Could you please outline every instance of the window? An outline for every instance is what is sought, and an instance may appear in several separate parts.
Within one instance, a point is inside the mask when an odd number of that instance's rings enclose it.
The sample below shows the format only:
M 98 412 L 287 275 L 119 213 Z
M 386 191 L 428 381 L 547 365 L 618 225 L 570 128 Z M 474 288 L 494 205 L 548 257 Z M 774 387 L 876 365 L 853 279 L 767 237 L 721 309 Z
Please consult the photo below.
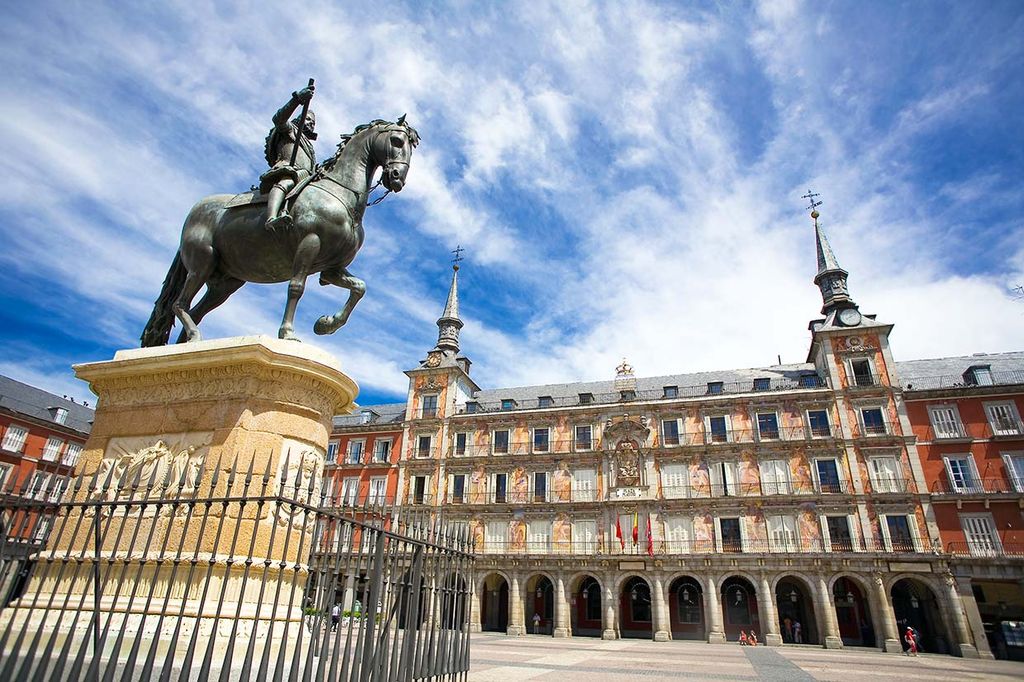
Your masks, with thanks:
M 387 477 L 383 476 L 372 476 L 370 479 L 370 504 L 381 505 L 387 502 Z
M 47 498 L 50 503 L 59 503 L 68 485 L 68 479 L 64 477 L 57 477 L 54 481 Z
M 700 601 L 700 591 L 697 585 L 692 583 L 683 583 L 679 588 L 677 592 L 677 610 L 678 622 L 685 624 L 700 624 L 703 622 L 702 609 Z
M 825 516 L 825 523 L 823 527 L 825 534 L 826 549 L 829 551 L 842 552 L 849 552 L 854 551 L 853 535 L 851 531 L 852 525 L 850 517 L 845 515 L 838 516 Z
M 501 400 L 501 410 L 506 411 L 515 409 L 516 405 L 516 400 L 506 398 Z
M 993 521 L 992 515 L 988 513 L 978 514 L 960 514 L 961 524 L 971 556 L 997 556 L 1001 554 L 1001 545 Z
M 7 483 L 7 479 L 13 469 L 13 465 L 5 463 L 0 462 L 0 493 L 4 493 L 4 488 Z
M 508 523 L 505 521 L 487 521 L 485 525 L 485 545 L 484 549 L 485 553 L 500 553 L 505 551 L 508 533 Z
M 388 439 L 377 439 L 374 444 L 373 459 L 375 462 L 382 463 L 386 463 L 389 461 L 392 447 L 392 441 L 389 437 Z
M 437 411 L 438 397 L 435 393 L 431 395 L 423 395 L 421 398 L 421 418 L 433 418 L 437 416 Z
M 1 445 L 3 449 L 14 452 L 21 452 L 23 448 L 28 432 L 26 428 L 13 424 L 8 426 Z
M 827 459 L 819 459 L 815 460 L 815 472 L 817 479 L 818 487 L 818 491 L 822 493 L 839 493 L 844 492 L 839 473 L 837 460 L 833 458 Z
M 1014 403 L 1009 401 L 996 403 L 985 403 L 986 414 L 994 436 L 1020 435 L 1024 431 Z
M 507 428 L 502 430 L 495 430 L 492 434 L 492 449 L 494 454 L 507 454 L 509 451 L 509 431 Z
M 592 393 L 579 393 L 578 396 L 578 401 L 580 405 L 588 405 L 593 403 L 594 397 Z
M 636 399 L 636 391 L 632 389 L 620 390 L 620 400 L 625 401 L 631 401 Z
M 709 468 L 712 490 L 711 492 L 712 496 L 732 496 L 737 494 L 737 479 L 736 462 L 716 462 L 711 464 Z
M 591 425 L 575 425 L 575 449 L 578 451 L 587 451 L 592 449 L 593 443 L 592 437 L 593 433 Z
M 1009 478 L 1015 490 L 1019 492 L 1024 492 L 1024 453 L 1003 453 L 1004 464 Z M 2 475 L 0 475 L 0 482 L 2 482 Z
M 427 483 L 427 476 L 423 475 L 413 476 L 412 482 L 413 497 L 412 504 L 423 504 L 425 500 L 425 496 Z
M 535 428 L 533 432 L 533 452 L 547 452 L 549 449 L 549 429 L 545 427 L 543 428 Z
M 332 440 L 334 441 L 329 441 L 327 449 L 326 458 L 326 464 L 335 463 L 337 460 L 337 456 L 339 451 L 340 443 L 336 440 Z
M 724 383 L 720 381 L 716 381 L 712 382 L 707 382 L 707 394 L 714 395 L 723 393 L 724 387 Z
M 36 542 L 45 542 L 50 532 L 53 521 L 52 517 L 44 516 L 40 516 L 37 520 L 36 527 L 33 534 L 33 540 Z
M 432 436 L 428 435 L 420 435 L 417 439 L 417 445 L 416 458 L 428 458 L 431 456 L 432 442 Z
M 719 538 L 720 546 L 719 551 L 733 553 L 741 552 L 743 549 L 743 534 L 741 528 L 741 519 L 736 517 L 730 518 L 718 518 L 719 532 Z
M 48 461 L 57 461 L 60 450 L 64 442 L 62 439 L 51 436 L 48 438 L 42 453 L 42 459 Z
M 474 413 L 478 412 L 479 408 L 479 403 L 475 401 L 467 401 L 465 407 L 466 413 Z
M 903 482 L 896 456 L 880 456 L 869 459 L 871 481 L 875 492 L 888 493 L 901 492 Z
M 68 409 L 60 407 L 55 407 L 57 408 L 53 408 L 53 419 L 56 423 L 64 425 L 67 421 L 68 415 Z
M 661 471 L 662 493 L 665 499 L 687 497 L 689 490 L 688 486 L 689 476 L 689 468 L 687 464 L 661 464 Z
M 861 419 L 865 435 L 882 435 L 887 432 L 882 409 L 877 407 L 860 409 Z
M 451 480 L 451 495 L 450 502 L 456 504 L 462 504 L 465 500 L 465 492 L 466 474 L 453 474 Z
M 780 435 L 778 423 L 778 417 L 774 411 L 769 413 L 758 413 L 757 417 L 758 433 L 761 440 L 778 440 Z
M 753 391 L 765 391 L 770 390 L 771 380 L 770 378 L 755 378 L 753 381 Z
M 350 440 L 348 444 L 347 456 L 346 459 L 348 464 L 361 464 L 364 452 L 365 442 L 364 438 L 358 440 Z
M 679 419 L 668 419 L 661 422 L 662 440 L 663 446 L 672 446 L 679 445 L 680 441 Z
M 669 516 L 666 521 L 666 549 L 669 554 L 685 554 L 692 552 L 692 518 L 681 516 Z
M 729 441 L 728 422 L 727 416 L 712 416 L 707 418 L 708 428 L 709 442 L 722 443 Z
M 663 398 L 677 398 L 679 394 L 678 386 L 664 386 L 663 389 Z
M 796 518 L 792 516 L 768 516 L 767 520 L 769 543 L 771 551 L 778 552 L 796 552 L 799 548 L 799 542 Z
M 825 438 L 831 436 L 831 430 L 827 410 L 807 410 L 807 417 L 810 431 L 812 438 Z
M 817 374 L 802 374 L 799 378 L 799 386 L 806 388 L 817 388 L 823 385 Z
M 547 472 L 534 472 L 534 489 L 533 502 L 543 502 L 547 500 Z
M 768 460 L 760 463 L 762 493 L 766 495 L 789 494 L 792 492 L 790 481 L 790 474 L 786 460 Z
M 947 476 L 951 487 L 951 491 L 957 493 L 964 493 L 981 492 L 981 487 L 975 464 L 971 455 L 953 455 L 944 457 Z
M 355 506 L 358 500 L 359 484 L 359 477 L 351 476 L 342 479 L 341 497 L 340 504 L 346 506 Z
M 919 540 L 918 542 L 916 523 L 911 516 L 902 514 L 891 514 L 881 516 L 882 523 L 881 527 L 886 550 L 898 552 L 909 552 L 920 551 Z
M 528 552 L 532 554 L 545 554 L 549 552 L 551 539 L 551 522 L 548 520 L 530 520 L 527 525 L 527 530 Z
M 553 407 L 554 403 L 553 397 L 549 396 L 542 396 L 538 398 L 538 407 L 544 408 Z
M 993 380 L 990 365 L 979 365 L 970 367 L 963 375 L 966 385 L 993 385 Z
M 935 439 L 950 439 L 965 438 L 966 434 L 960 419 L 956 406 L 929 406 L 929 416 Z
M 596 471 L 593 469 L 579 469 L 572 472 L 572 501 L 594 501 L 596 498 Z
M 464 432 L 455 434 L 455 445 L 454 450 L 456 456 L 462 456 L 467 453 L 468 433 Z
M 63 459 L 63 464 L 70 466 L 75 466 L 83 448 L 80 444 L 73 443 L 69 443 L 65 451 Z
M 493 485 L 494 497 L 493 501 L 496 503 L 505 503 L 507 500 L 507 474 L 503 473 L 493 474 Z
M 572 535 L 574 553 L 593 554 L 597 552 L 597 526 L 596 521 L 574 521 L 572 527 Z M 600 600 L 598 597 L 598 607 Z
M 875 383 L 872 372 L 870 360 L 866 359 L 853 359 L 849 361 L 850 372 L 853 377 L 853 385 L 858 386 L 873 386 Z
M 321 492 L 326 504 L 333 505 L 334 503 L 333 497 L 335 480 L 332 474 L 328 474 L 323 476 L 321 484 Z
M 40 472 L 36 472 L 30 481 L 29 488 L 23 492 L 24 496 L 28 498 L 41 499 L 45 497 L 46 486 L 49 478 L 48 474 Z
M 369 423 L 374 419 L 375 413 L 371 410 L 362 410 L 360 413 L 360 423 L 365 424 Z

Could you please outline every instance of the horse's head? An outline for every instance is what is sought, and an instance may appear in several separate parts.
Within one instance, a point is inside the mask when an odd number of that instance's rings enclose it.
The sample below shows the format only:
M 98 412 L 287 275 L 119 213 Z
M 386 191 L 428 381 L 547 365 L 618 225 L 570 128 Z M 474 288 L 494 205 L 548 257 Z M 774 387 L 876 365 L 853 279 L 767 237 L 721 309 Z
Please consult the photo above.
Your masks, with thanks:
M 370 144 L 371 157 L 382 169 L 381 182 L 389 191 L 400 192 L 404 186 L 413 149 L 419 142 L 419 133 L 407 123 L 404 115 L 395 123 L 381 122 Z

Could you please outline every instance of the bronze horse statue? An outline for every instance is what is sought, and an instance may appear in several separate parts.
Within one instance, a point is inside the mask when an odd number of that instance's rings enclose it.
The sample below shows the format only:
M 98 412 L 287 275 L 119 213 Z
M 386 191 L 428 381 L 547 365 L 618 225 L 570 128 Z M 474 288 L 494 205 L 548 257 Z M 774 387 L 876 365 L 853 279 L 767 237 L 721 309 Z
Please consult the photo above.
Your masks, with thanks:
M 297 302 L 302 295 L 308 275 L 319 272 L 321 285 L 333 284 L 348 290 L 350 295 L 341 312 L 320 317 L 314 325 L 315 334 L 332 334 L 346 323 L 353 309 L 365 292 L 365 283 L 347 270 L 365 239 L 362 221 L 376 168 L 382 168 L 380 182 L 389 192 L 399 192 L 404 186 L 413 148 L 419 143 L 419 135 L 402 117 L 395 123 L 379 120 L 357 127 L 351 135 L 343 135 L 336 154 L 317 168 L 309 183 L 299 189 L 289 210 L 294 222 L 287 230 L 272 231 L 265 228 L 266 204 L 244 195 L 213 195 L 200 200 L 190 211 L 184 223 L 179 249 L 172 263 L 141 339 L 143 347 L 167 344 L 175 316 L 183 327 L 177 342 L 201 340 L 197 324 L 246 282 L 267 283 L 289 282 L 287 300 L 278 338 L 297 340 L 293 325 Z M 204 284 L 207 292 L 193 308 L 189 306 Z

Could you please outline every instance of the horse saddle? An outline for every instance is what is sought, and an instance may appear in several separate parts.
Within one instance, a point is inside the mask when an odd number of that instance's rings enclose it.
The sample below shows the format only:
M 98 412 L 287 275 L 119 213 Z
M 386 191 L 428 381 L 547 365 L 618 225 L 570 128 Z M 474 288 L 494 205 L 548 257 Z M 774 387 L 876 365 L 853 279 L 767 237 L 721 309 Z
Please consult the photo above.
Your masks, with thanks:
M 249 191 L 237 194 L 224 205 L 225 209 L 266 204 L 268 200 L 268 194 L 262 193 L 255 186 Z M 299 182 L 288 194 L 285 198 L 285 202 L 284 207 L 289 210 L 294 200 L 301 192 L 315 177 L 310 175 Z

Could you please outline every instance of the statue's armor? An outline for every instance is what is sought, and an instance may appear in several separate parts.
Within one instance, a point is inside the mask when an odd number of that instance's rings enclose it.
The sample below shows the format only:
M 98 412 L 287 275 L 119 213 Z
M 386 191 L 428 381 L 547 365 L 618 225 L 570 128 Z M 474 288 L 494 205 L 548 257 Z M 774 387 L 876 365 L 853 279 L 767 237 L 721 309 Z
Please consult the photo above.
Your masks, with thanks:
M 299 135 L 298 124 L 287 120 L 287 107 L 280 110 L 274 118 L 276 122 L 284 114 L 285 121 L 271 129 L 266 138 L 265 157 L 271 168 L 260 176 L 260 192 L 265 193 L 270 191 L 274 184 L 285 178 L 290 179 L 297 183 L 310 175 L 315 167 L 315 152 L 311 140 L 305 135 Z M 299 149 L 294 167 L 290 164 L 293 148 L 297 138 L 299 142 Z

